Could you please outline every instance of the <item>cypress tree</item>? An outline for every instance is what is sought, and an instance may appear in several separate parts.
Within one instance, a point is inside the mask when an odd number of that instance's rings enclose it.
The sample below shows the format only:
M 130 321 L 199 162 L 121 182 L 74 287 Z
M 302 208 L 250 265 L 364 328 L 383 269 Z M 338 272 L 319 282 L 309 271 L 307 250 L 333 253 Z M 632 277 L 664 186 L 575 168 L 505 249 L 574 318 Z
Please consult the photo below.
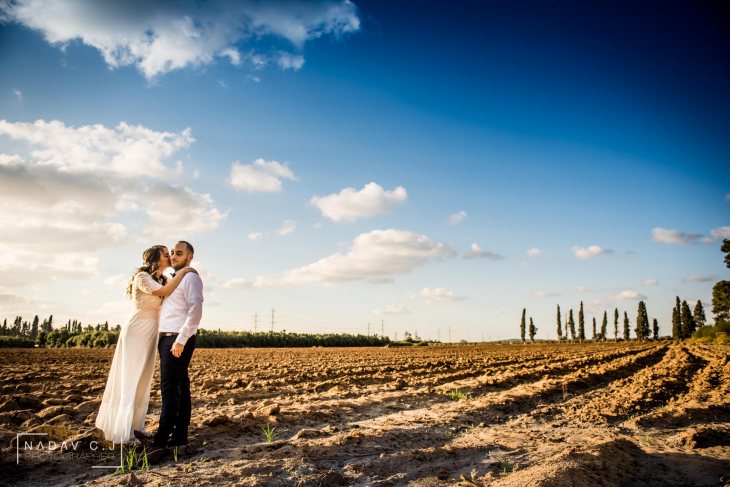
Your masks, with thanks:
M 575 323 L 573 315 L 573 311 L 574 310 L 570 309 L 569 316 L 569 321 L 568 323 L 571 336 L 571 340 L 575 340 L 576 338 L 576 334 Z
M 698 328 L 705 326 L 706 322 L 706 318 L 704 310 L 702 304 L 700 300 L 698 300 L 695 306 L 693 313 L 693 317 L 695 324 Z
M 672 338 L 676 340 L 681 339 L 681 326 L 680 317 L 676 306 L 672 311 Z
M 561 312 L 560 307 L 561 306 L 557 305 L 557 333 L 558 341 L 562 341 L 562 329 Z
M 682 324 L 681 333 L 683 338 L 690 338 L 696 329 L 696 328 L 689 306 L 687 302 L 683 301 L 681 305 L 681 312 L 680 317 Z
M 614 317 L 614 336 L 616 342 L 618 337 L 619 323 L 619 313 L 617 308 L 615 308 Z
M 523 308 L 523 309 L 520 326 L 520 332 L 521 340 L 524 344 L 525 343 L 526 339 L 526 308 Z
M 649 320 L 645 304 L 643 300 L 639 302 L 635 332 L 638 340 L 644 340 L 648 338 L 649 334 Z
M 35 316 L 32 323 L 30 333 L 30 338 L 34 339 L 35 340 L 38 334 L 39 330 L 39 319 L 38 315 L 35 315 Z
M 578 337 L 579 341 L 583 342 L 585 339 L 584 314 L 583 307 L 583 303 L 581 300 L 578 318 L 579 319 L 578 326 Z
M 0 334 L 5 335 L 9 334 L 8 333 L 7 320 L 6 317 L 3 322 L 2 328 L 0 330 Z
M 659 329 L 658 322 L 656 318 L 654 318 L 653 321 L 653 338 L 654 340 L 658 340 L 659 336 Z
M 628 312 L 624 311 L 623 332 L 624 341 L 625 339 L 627 342 L 630 338 L 630 325 L 627 313 Z
M 597 326 L 596 319 L 597 318 L 593 317 L 592 322 L 592 329 L 593 333 L 592 340 L 595 341 L 597 340 Z
M 531 316 L 530 318 L 529 332 L 530 340 L 533 344 L 534 343 L 534 339 L 537 329 L 533 322 L 533 318 Z
M 681 304 L 679 296 L 676 296 L 676 308 L 678 323 L 678 338 L 684 338 L 682 337 L 684 325 L 682 322 L 681 308 Z
M 603 319 L 602 321 L 600 337 L 602 341 L 605 341 L 607 336 L 607 326 L 608 324 L 607 311 L 604 311 Z

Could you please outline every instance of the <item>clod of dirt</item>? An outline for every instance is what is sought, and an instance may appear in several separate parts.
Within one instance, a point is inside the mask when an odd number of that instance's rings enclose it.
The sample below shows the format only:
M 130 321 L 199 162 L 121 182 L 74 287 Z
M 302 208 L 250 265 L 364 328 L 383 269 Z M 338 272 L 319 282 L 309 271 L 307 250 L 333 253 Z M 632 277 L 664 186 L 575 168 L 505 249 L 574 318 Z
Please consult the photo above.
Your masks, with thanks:
M 43 409 L 44 405 L 42 401 L 36 397 L 28 395 L 21 395 L 14 398 L 17 403 L 24 409 L 33 409 L 38 410 Z
M 8 412 L 17 410 L 21 409 L 21 408 L 17 401 L 13 399 L 8 399 L 0 405 L 0 412 Z
M 220 414 L 206 419 L 202 421 L 203 425 L 210 426 L 216 426 L 233 422 L 228 416 L 224 414 Z
M 523 487 L 529 486 L 558 487 L 569 485 L 651 485 L 649 467 L 644 461 L 646 454 L 636 445 L 626 439 L 619 439 L 583 449 L 569 448 L 547 461 L 514 473 L 490 485 L 496 486 Z
M 37 413 L 38 417 L 42 419 L 47 420 L 60 415 L 64 414 L 69 410 L 64 406 L 52 406 L 44 409 Z
M 680 434 L 677 443 L 679 446 L 691 449 L 698 449 L 719 446 L 725 446 L 730 445 L 730 428 L 718 428 L 709 427 L 707 428 L 691 428 L 685 431 Z
M 280 406 L 277 404 L 271 404 L 273 405 L 268 405 L 260 407 L 256 410 L 256 414 L 260 416 L 274 416 L 280 414 Z

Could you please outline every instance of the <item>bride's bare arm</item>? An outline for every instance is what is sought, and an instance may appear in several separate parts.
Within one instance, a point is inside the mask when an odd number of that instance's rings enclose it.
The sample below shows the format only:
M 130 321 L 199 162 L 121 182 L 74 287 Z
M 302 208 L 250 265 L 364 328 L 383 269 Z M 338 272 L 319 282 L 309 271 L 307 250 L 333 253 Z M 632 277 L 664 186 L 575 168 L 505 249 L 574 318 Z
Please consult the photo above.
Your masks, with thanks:
M 155 290 L 150 293 L 156 296 L 166 297 L 170 295 L 177 287 L 180 283 L 185 274 L 189 272 L 193 272 L 198 273 L 195 269 L 191 267 L 186 267 L 177 272 L 173 278 L 168 281 L 165 285 L 158 289 Z

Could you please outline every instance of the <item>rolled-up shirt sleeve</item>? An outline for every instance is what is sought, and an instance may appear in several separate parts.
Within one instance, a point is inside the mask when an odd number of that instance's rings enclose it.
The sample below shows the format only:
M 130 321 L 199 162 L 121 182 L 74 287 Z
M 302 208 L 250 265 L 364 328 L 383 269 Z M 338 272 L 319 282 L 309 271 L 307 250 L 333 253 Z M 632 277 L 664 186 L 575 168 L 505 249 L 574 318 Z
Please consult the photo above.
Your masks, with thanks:
M 198 275 L 194 273 L 187 273 L 180 285 L 185 296 L 188 307 L 186 320 L 179 332 L 176 342 L 185 345 L 190 337 L 196 333 L 202 318 L 203 290 L 203 286 L 202 281 Z

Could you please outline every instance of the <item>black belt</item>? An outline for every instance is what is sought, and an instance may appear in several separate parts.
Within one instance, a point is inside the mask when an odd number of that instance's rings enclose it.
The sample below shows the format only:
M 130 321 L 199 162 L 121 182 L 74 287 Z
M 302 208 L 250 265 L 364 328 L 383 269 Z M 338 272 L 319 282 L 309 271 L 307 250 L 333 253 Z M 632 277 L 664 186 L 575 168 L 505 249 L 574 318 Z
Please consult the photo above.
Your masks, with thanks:
M 175 337 L 179 335 L 179 333 L 167 332 L 162 332 L 158 335 L 160 335 L 160 337 L 166 337 L 175 336 Z

